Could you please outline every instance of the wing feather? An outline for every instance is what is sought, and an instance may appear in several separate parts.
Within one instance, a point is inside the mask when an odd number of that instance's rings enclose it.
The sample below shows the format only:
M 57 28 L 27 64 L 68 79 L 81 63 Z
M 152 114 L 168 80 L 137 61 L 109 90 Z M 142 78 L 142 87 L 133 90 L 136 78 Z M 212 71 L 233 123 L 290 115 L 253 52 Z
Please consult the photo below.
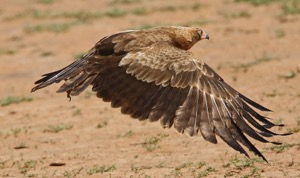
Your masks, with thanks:
M 234 122 L 237 126 L 241 130 L 251 137 L 257 140 L 266 143 L 270 141 L 268 141 L 262 137 L 252 128 L 246 123 L 244 119 L 239 119 L 242 117 L 244 117 L 238 113 L 233 109 L 232 108 L 230 109 L 232 114 L 228 115 L 228 117 L 232 118 Z M 227 108 L 227 106 L 225 105 L 223 100 L 222 99 L 223 106 L 224 104 L 223 108 Z M 227 105 L 229 105 L 228 103 Z M 228 112 L 227 110 L 226 112 Z
M 192 114 L 189 120 L 187 128 L 185 130 L 186 133 L 191 136 L 194 136 L 198 134 L 199 126 L 200 128 L 199 117 L 199 109 L 197 108 L 201 107 L 199 105 L 199 95 L 200 91 L 198 90 L 196 90 L 195 93 L 196 93 L 194 106 L 191 108 L 193 108 L 192 110 Z
M 172 125 L 174 121 L 175 116 L 175 112 L 183 102 L 186 97 L 188 90 L 189 89 L 179 89 L 170 87 L 166 87 L 165 93 L 158 98 L 157 103 L 152 109 L 152 111 L 150 114 L 149 119 L 153 121 L 156 120 L 160 119 L 161 123 L 161 125 L 165 128 L 170 128 Z
M 212 114 L 212 119 L 215 130 L 215 133 L 226 143 L 234 149 L 239 152 L 246 155 L 248 157 L 249 157 L 248 153 L 245 151 L 237 141 L 237 137 L 232 135 L 231 130 L 230 132 L 231 127 L 229 125 L 229 129 L 226 125 L 230 124 L 231 120 L 230 119 L 226 120 L 221 116 L 216 107 L 212 98 L 209 94 L 205 94 L 207 95 L 206 97 L 208 105 Z
M 202 92 L 203 96 L 203 102 L 201 110 L 200 125 L 200 131 L 204 139 L 212 143 L 217 143 L 217 140 L 215 136 L 215 127 L 213 124 L 211 112 L 209 112 L 209 106 L 207 102 L 207 97 L 205 92 Z
M 203 138 L 212 143 L 217 143 L 216 135 L 234 149 L 250 157 L 241 144 L 265 160 L 267 160 L 248 139 L 246 135 L 265 143 L 270 142 L 263 137 L 270 137 L 274 135 L 288 135 L 271 132 L 268 128 L 275 126 L 283 126 L 274 124 L 258 113 L 254 109 L 266 111 L 270 110 L 239 93 L 230 86 L 213 70 L 190 52 L 181 48 L 174 42 L 172 37 L 162 31 L 157 30 L 154 32 L 141 30 L 121 32 L 101 39 L 90 51 L 79 60 L 60 70 L 43 75 L 42 79 L 36 81 L 37 86 L 32 89 L 33 91 L 64 80 L 66 81 L 57 92 L 65 92 L 72 96 L 80 94 L 87 86 L 92 85 L 92 90 L 97 93 L 97 97 L 111 103 L 112 107 L 121 107 L 121 112 L 139 120 L 160 121 L 163 128 L 173 127 L 179 132 L 193 136 L 200 132 Z
M 195 99 L 197 91 L 197 89 L 196 88 L 191 86 L 188 93 L 187 97 L 186 97 L 184 102 L 176 111 L 176 118 L 174 124 L 175 129 L 179 132 L 182 133 L 187 129 L 189 121 L 192 117 L 193 111 L 197 100 Z
M 255 147 L 245 136 L 242 131 L 242 130 L 247 133 L 251 136 L 253 137 L 253 135 L 257 136 L 258 138 L 259 139 L 256 138 L 258 141 L 261 137 L 262 139 L 262 141 L 268 142 L 257 134 L 256 134 L 253 129 L 250 135 L 248 131 L 250 130 L 245 130 L 245 128 L 240 126 L 239 123 L 239 121 L 243 121 L 244 120 L 239 118 L 241 117 L 235 112 L 231 115 L 229 115 L 225 109 L 222 109 L 221 104 L 219 99 L 214 99 L 214 97 L 212 97 L 212 99 L 214 102 L 215 106 L 218 110 L 218 112 L 220 116 L 220 118 L 223 118 L 226 125 L 228 129 L 232 135 L 234 139 L 235 139 L 241 143 L 251 151 L 260 156 L 265 160 L 266 160 L 263 156 Z M 249 126 L 247 129 L 250 128 Z

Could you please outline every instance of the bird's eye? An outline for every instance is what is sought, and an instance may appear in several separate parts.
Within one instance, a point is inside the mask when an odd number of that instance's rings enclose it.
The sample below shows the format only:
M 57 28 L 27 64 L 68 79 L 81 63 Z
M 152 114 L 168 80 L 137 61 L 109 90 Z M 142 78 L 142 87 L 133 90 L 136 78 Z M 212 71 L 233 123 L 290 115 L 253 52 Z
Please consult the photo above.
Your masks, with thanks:
M 199 35 L 199 38 L 202 36 L 203 32 L 204 31 L 200 30 L 198 31 L 197 31 Z
M 193 38 L 193 40 L 197 41 L 200 40 L 202 33 L 203 33 L 202 30 L 198 30 L 197 33 L 194 33 Z

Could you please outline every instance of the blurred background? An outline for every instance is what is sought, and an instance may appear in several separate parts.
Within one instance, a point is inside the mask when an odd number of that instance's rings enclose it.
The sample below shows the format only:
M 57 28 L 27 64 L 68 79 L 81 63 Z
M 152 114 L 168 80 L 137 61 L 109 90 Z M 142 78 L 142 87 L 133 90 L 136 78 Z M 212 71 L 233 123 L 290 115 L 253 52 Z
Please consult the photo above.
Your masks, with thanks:
M 300 0 L 294 0 L 163 0 L 72 0 L 1 0 L 0 15 L 0 124 L 0 177 L 85 177 L 89 176 L 136 177 L 273 177 L 300 177 L 300 143 L 299 139 L 300 121 L 300 58 Z M 194 138 L 178 134 L 172 129 L 163 130 L 158 123 L 139 122 L 120 114 L 119 109 L 111 109 L 109 103 L 105 103 L 94 96 L 90 89 L 68 102 L 65 94 L 56 94 L 59 84 L 34 93 L 29 92 L 41 75 L 61 68 L 79 58 L 103 37 L 121 31 L 131 29 L 144 29 L 163 25 L 198 26 L 210 35 L 210 40 L 198 43 L 191 50 L 223 77 L 229 84 L 242 93 L 274 111 L 263 115 L 274 118 L 275 123 L 284 123 L 286 127 L 272 129 L 278 132 L 295 132 L 292 136 L 273 138 L 285 144 L 277 146 L 255 142 L 257 146 L 271 163 L 267 164 L 256 157 L 249 159 L 235 152 L 220 140 L 219 145 L 213 145 L 204 141 L 200 135 Z

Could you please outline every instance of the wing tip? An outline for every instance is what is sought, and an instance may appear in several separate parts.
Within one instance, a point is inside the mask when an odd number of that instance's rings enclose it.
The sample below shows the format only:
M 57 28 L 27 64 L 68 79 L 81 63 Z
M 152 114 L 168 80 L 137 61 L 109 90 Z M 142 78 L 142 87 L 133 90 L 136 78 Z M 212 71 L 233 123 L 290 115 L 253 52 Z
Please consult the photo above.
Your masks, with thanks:
M 278 134 L 281 136 L 286 136 L 294 134 L 293 132 L 287 132 L 289 133 Z
M 35 84 L 39 84 L 31 89 L 31 93 L 35 92 L 36 91 L 49 85 L 50 84 L 45 84 L 45 81 L 41 82 L 39 82 L 40 80 L 36 82 L 35 83 Z
M 259 157 L 263 159 L 267 164 L 269 164 L 268 160 L 262 155 L 259 155 Z
M 44 87 L 41 87 L 41 85 L 39 85 L 35 86 L 35 87 L 31 89 L 31 93 L 35 92 L 35 91 L 40 89 Z
M 31 89 L 31 93 L 35 92 L 37 89 L 36 87 L 35 87 Z
M 255 155 L 262 159 L 263 159 L 263 161 L 267 162 L 265 163 L 270 163 L 268 161 L 261 152 L 257 149 L 255 148 L 257 147 L 253 147 L 256 149 L 251 151 L 254 152 Z
M 259 104 L 252 100 L 240 93 L 238 95 L 246 102 L 252 106 L 262 111 L 270 112 L 274 112 L 273 111 Z
M 276 145 L 282 145 L 282 143 L 280 142 L 273 141 L 275 142 L 271 141 L 273 142 L 269 142 Z

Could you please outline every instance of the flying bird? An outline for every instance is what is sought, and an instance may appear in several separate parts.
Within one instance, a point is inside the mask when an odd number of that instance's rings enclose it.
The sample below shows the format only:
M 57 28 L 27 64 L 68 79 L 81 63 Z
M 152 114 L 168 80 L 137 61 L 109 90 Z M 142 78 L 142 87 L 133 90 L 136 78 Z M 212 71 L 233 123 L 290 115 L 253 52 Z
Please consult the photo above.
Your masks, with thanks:
M 202 29 L 194 27 L 167 26 L 140 30 L 123 31 L 103 38 L 86 54 L 78 60 L 59 70 L 46 74 L 39 80 L 35 82 L 36 86 L 32 90 L 32 92 L 58 82 L 64 81 L 63 85 L 56 91 L 59 93 L 66 92 L 68 97 L 79 95 L 83 91 L 92 84 L 92 91 L 97 93 L 97 97 L 111 103 L 112 108 L 121 108 L 121 112 L 139 120 L 160 121 L 163 128 L 169 128 L 173 126 L 179 132 L 194 136 L 200 132 L 203 138 L 212 143 L 217 144 L 216 135 L 234 149 L 249 157 L 242 145 L 262 158 L 267 161 L 258 149 L 248 140 L 247 136 L 264 143 L 270 142 L 264 138 L 276 135 L 288 135 L 274 133 L 268 129 L 274 126 L 284 126 L 274 124 L 266 117 L 259 114 L 255 109 L 266 111 L 270 110 L 248 98 L 231 87 L 213 70 L 198 57 L 189 51 L 194 44 L 210 37 Z M 281 144 L 276 142 L 270 143 Z

